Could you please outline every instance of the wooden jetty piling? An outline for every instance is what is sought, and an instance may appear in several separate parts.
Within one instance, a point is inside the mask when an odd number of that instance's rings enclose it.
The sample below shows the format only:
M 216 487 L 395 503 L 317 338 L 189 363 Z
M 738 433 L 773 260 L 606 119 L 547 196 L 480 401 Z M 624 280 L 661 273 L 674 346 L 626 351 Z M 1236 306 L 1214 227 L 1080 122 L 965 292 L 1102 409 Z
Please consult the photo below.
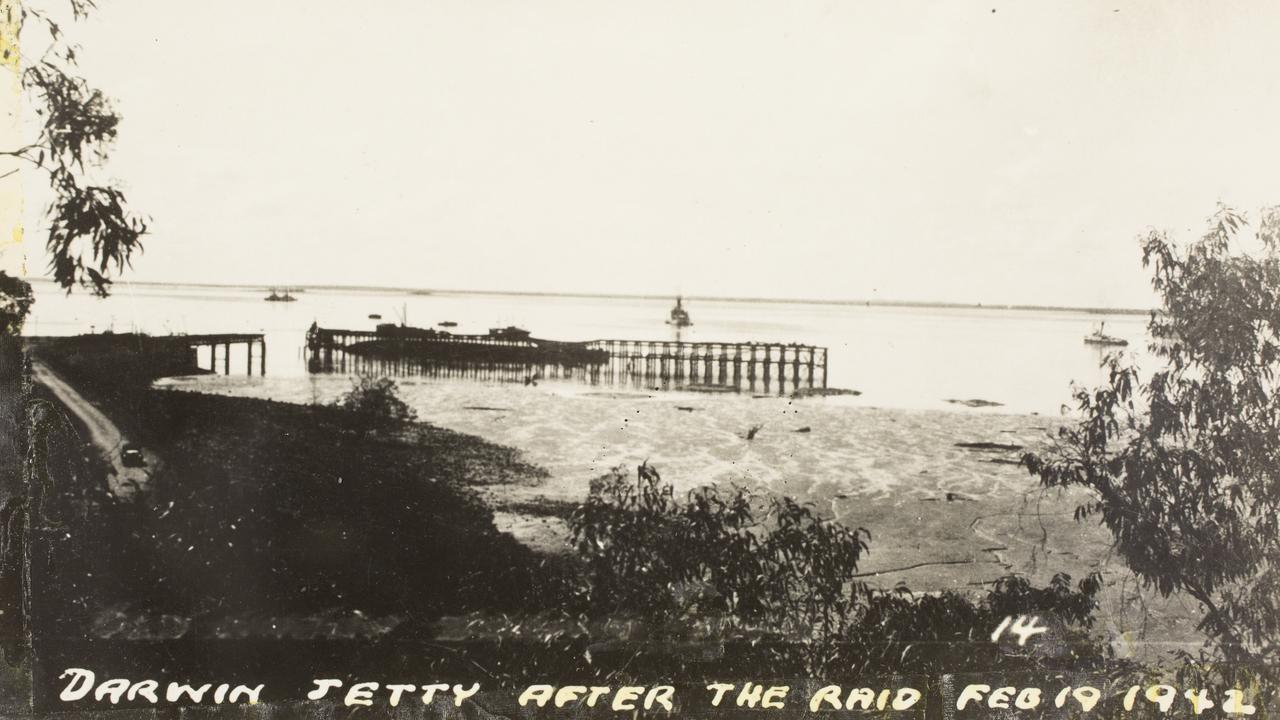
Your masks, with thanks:
M 794 343 L 716 342 L 604 339 L 570 343 L 500 335 L 458 335 L 407 328 L 388 335 L 378 331 L 322 328 L 314 324 L 307 334 L 307 345 L 312 365 L 332 367 L 334 352 L 361 354 L 371 346 L 379 346 L 410 366 L 414 361 L 437 362 L 463 361 L 468 367 L 485 365 L 542 367 L 583 368 L 578 374 L 593 381 L 623 377 L 643 379 L 650 388 L 656 382 L 680 388 L 684 383 L 741 386 L 744 379 L 752 390 L 761 379 L 767 392 L 776 382 L 779 393 L 787 387 L 827 387 L 828 348 Z M 511 355 L 512 348 L 525 354 Z
M 214 372 L 218 372 L 219 348 L 221 348 L 222 374 L 231 375 L 231 356 L 233 346 L 245 345 L 246 361 L 246 375 L 253 376 L 254 349 L 258 347 L 258 359 L 259 375 L 265 375 L 266 351 L 264 334 L 228 334 L 180 335 L 163 338 L 156 338 L 172 342 L 185 344 L 191 352 L 196 367 Z M 207 369 L 199 362 L 199 349 L 205 347 L 209 348 L 209 363 Z
M 800 344 L 597 340 L 584 343 L 586 347 L 604 351 L 609 357 L 610 373 L 615 369 L 651 380 L 674 381 L 678 384 L 684 381 L 705 384 L 740 384 L 744 376 L 752 388 L 760 379 L 767 389 L 778 383 L 779 389 L 788 384 L 794 387 L 826 385 L 827 365 L 827 348 Z
M 140 361 L 161 369 L 165 375 L 174 375 L 190 369 L 218 373 L 221 361 L 221 373 L 230 374 L 232 349 L 243 345 L 247 356 L 246 375 L 253 376 L 254 350 L 256 346 L 259 373 L 265 375 L 266 350 L 264 335 L 243 333 L 151 335 L 143 333 L 91 333 L 74 336 L 23 336 L 24 343 L 33 346 L 70 343 L 81 352 L 91 353 L 116 349 L 138 354 Z M 207 348 L 207 363 L 202 359 Z

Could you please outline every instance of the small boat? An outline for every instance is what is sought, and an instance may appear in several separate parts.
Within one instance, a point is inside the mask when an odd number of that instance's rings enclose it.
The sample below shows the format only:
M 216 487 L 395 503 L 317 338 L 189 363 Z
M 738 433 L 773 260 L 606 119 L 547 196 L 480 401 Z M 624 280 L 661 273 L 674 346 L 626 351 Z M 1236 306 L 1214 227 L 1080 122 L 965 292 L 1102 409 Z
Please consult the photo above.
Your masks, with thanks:
M 689 314 L 684 308 L 682 304 L 682 297 L 678 296 L 676 303 L 670 312 L 670 316 L 666 323 L 677 327 L 688 327 L 693 324 Z
M 370 319 L 378 320 L 382 319 L 382 315 L 377 313 L 372 313 L 368 315 L 369 320 Z
M 296 298 L 292 296 L 288 290 L 285 290 L 283 294 L 281 294 L 274 288 L 272 288 L 269 295 L 263 299 L 269 302 L 292 302 L 296 301 Z
M 1105 327 L 1105 322 L 1099 324 L 1092 334 L 1086 336 L 1083 341 L 1087 344 L 1109 346 L 1128 346 L 1128 341 L 1114 336 L 1108 335 L 1103 332 Z
M 447 321 L 438 322 L 438 326 L 443 327 L 457 327 L 458 323 L 451 321 Z

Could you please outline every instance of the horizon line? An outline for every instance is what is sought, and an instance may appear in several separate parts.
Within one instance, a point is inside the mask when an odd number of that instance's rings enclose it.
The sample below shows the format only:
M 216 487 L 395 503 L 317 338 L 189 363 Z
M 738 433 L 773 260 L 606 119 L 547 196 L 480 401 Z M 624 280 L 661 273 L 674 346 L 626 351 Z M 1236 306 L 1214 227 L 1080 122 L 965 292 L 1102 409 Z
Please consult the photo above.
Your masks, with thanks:
M 1154 309 L 1059 305 L 1042 305 L 1022 303 L 986 303 L 889 299 L 826 299 L 699 295 L 682 295 L 684 298 L 695 301 L 888 307 L 905 307 L 951 309 L 988 309 L 1022 311 L 1067 311 L 1091 314 L 1144 315 L 1151 313 Z M 669 299 L 671 294 L 609 293 L 423 288 L 373 285 L 305 284 L 275 286 L 292 290 L 308 290 L 388 291 L 415 294 L 492 295 L 508 296 L 651 300 Z M 121 285 L 242 289 L 272 289 L 267 285 L 227 283 L 120 280 Z M 53 280 L 42 276 L 24 278 L 30 282 L 57 284 Z

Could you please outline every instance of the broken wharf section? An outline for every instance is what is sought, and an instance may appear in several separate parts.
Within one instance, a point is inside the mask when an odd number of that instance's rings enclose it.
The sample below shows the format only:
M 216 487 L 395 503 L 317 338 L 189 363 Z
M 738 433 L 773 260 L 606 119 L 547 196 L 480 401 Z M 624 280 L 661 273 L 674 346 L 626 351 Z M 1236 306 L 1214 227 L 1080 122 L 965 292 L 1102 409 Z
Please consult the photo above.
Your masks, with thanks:
M 828 348 L 792 343 L 726 342 L 698 342 L 604 339 L 574 342 L 539 339 L 518 328 L 496 328 L 485 334 L 455 334 L 440 330 L 385 324 L 372 331 L 323 328 L 313 323 L 307 334 L 307 346 L 312 367 L 332 367 L 334 352 L 386 359 L 405 359 L 444 362 L 579 366 L 589 366 L 613 375 L 695 384 L 754 387 L 759 379 L 767 389 L 774 380 L 780 386 L 790 383 L 795 387 L 827 387 Z

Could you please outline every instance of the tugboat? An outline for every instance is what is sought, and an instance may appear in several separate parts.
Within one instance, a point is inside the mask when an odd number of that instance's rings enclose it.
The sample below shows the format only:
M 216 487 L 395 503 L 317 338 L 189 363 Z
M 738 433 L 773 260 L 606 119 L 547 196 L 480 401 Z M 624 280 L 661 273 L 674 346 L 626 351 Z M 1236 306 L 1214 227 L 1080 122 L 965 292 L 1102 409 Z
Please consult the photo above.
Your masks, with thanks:
M 1128 341 L 1114 336 L 1106 335 L 1103 331 L 1105 327 L 1105 322 L 1101 322 L 1092 334 L 1086 336 L 1083 341 L 1087 344 L 1109 346 L 1128 346 Z
M 689 314 L 684 308 L 682 304 L 682 297 L 678 296 L 676 303 L 670 312 L 670 316 L 666 323 L 676 327 L 689 327 L 693 324 Z
M 296 301 L 296 298 L 292 296 L 288 290 L 286 289 L 283 294 L 279 294 L 276 288 L 272 288 L 269 295 L 263 299 L 269 302 L 292 302 Z

